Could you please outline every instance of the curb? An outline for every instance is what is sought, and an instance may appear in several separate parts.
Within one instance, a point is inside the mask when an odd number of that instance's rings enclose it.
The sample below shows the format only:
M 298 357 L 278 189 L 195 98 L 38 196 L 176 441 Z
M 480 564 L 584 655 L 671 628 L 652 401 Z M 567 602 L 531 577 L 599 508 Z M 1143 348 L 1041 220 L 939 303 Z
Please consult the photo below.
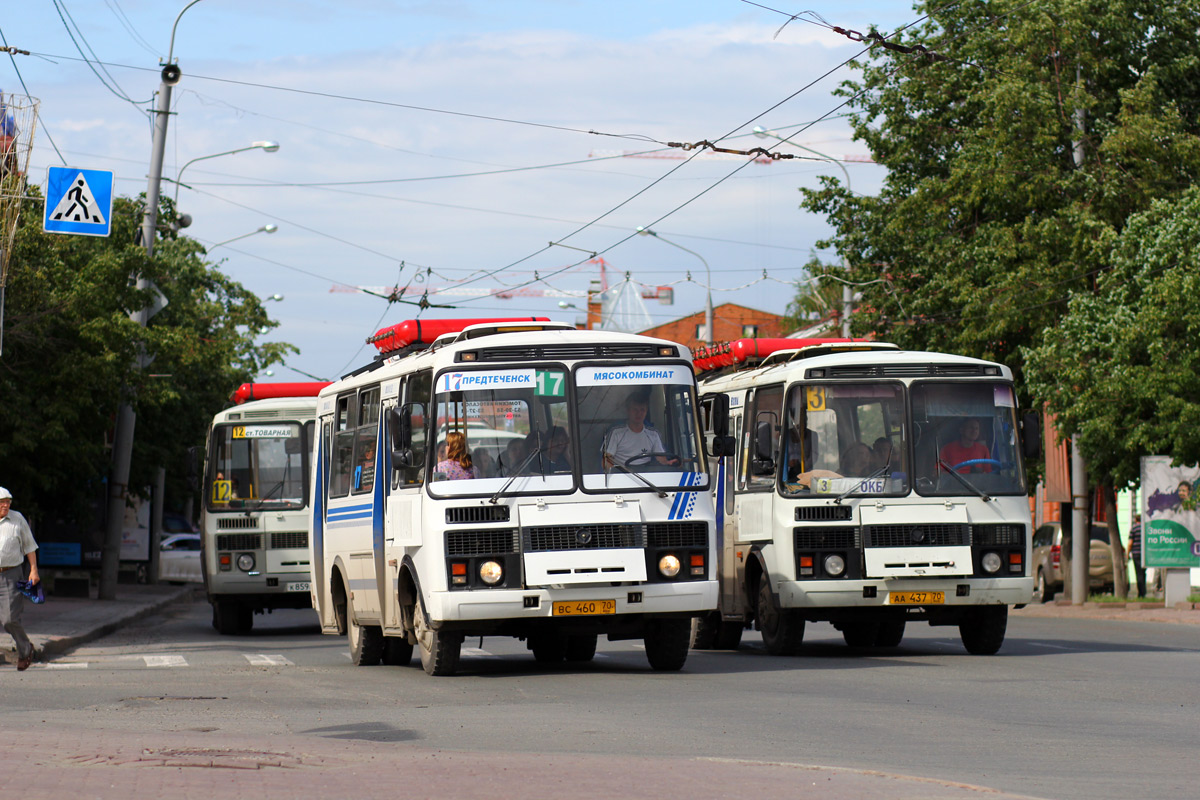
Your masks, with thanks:
M 119 617 L 78 633 L 52 638 L 39 644 L 37 633 L 30 636 L 35 645 L 34 658 L 35 662 L 44 661 L 52 657 L 60 656 L 77 647 L 108 635 L 123 627 L 160 611 L 166 607 L 190 595 L 195 591 L 194 587 L 182 586 L 178 591 L 160 598 L 144 606 L 132 608 Z M 15 646 L 0 648 L 0 653 L 15 658 L 16 653 Z

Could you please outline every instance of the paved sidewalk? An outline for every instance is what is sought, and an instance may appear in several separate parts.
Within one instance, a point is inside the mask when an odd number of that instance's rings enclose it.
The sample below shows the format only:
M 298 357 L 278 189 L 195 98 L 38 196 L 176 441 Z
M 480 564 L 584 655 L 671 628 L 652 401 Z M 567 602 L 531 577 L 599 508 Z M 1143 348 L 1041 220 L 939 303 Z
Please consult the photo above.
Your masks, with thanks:
M 1048 617 L 1132 621 L 1200 625 L 1200 604 L 1182 603 L 1173 608 L 1166 608 L 1160 603 L 1128 603 L 1086 602 L 1079 606 L 1071 605 L 1069 601 L 1060 600 L 1043 604 L 1033 603 L 1022 609 L 1015 609 L 1010 613 L 1016 617 Z
M 120 584 L 117 588 L 117 599 L 98 601 L 94 588 L 90 598 L 47 596 L 45 604 L 38 605 L 25 601 L 22 622 L 39 655 L 39 660 L 52 658 L 80 645 L 106 635 L 133 621 L 156 612 L 172 602 L 190 596 L 200 588 L 198 584 L 176 585 L 150 585 Z M 0 657 L 13 664 L 16 660 L 15 647 L 12 637 L 0 629 Z

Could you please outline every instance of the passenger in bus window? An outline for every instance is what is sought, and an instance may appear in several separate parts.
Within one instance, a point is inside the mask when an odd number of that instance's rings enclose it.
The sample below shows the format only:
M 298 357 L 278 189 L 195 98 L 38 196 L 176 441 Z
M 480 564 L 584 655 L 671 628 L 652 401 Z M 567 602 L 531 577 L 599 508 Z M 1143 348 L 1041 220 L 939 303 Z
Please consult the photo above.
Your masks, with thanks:
M 480 478 L 488 478 L 496 476 L 496 465 L 486 447 L 477 447 L 472 454 L 472 459 L 475 467 Z
M 950 467 L 955 467 L 964 462 L 990 459 L 990 452 L 986 444 L 981 441 L 981 425 L 977 418 L 964 418 L 959 425 L 958 438 L 944 445 L 939 452 L 939 460 Z M 971 473 L 992 472 L 992 465 L 977 463 L 966 465 L 956 470 L 960 473 Z M 939 465 L 939 471 L 950 471 L 945 467 Z
M 477 479 L 479 476 L 466 446 L 466 436 L 461 432 L 456 431 L 448 434 L 446 440 L 446 458 L 437 463 L 436 470 L 447 480 Z
M 360 490 L 364 488 L 369 487 L 373 484 L 375 465 L 374 457 L 375 455 L 373 443 L 366 443 L 363 449 L 359 465 L 356 471 L 355 480 L 355 489 Z
M 549 473 L 553 472 L 558 473 L 570 472 L 572 468 L 567 456 L 567 448 L 570 442 L 565 429 L 560 426 L 556 426 L 552 429 L 549 439 L 545 471 Z
M 892 461 L 893 446 L 890 438 L 886 437 L 879 437 L 874 443 L 872 450 L 872 470 L 875 471 L 881 470 L 888 466 Z
M 842 472 L 845 476 L 852 477 L 866 476 L 871 472 L 872 456 L 872 449 L 862 442 L 856 442 L 841 453 L 840 464 Z
M 525 448 L 525 439 L 514 438 L 510 440 L 503 455 L 499 457 L 500 462 L 499 467 L 499 473 L 501 477 L 508 477 L 514 474 L 517 469 L 524 460 L 527 454 Z

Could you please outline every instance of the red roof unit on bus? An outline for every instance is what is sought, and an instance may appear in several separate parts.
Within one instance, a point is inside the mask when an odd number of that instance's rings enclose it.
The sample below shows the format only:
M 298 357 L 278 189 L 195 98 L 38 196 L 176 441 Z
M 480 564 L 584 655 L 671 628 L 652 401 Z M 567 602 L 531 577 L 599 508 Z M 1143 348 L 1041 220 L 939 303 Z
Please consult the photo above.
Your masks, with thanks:
M 460 332 L 467 327 L 480 324 L 497 324 L 539 322 L 549 322 L 549 317 L 521 317 L 513 318 L 438 319 L 420 320 L 409 320 L 386 327 L 367 339 L 367 343 L 374 344 L 380 353 L 390 353 L 415 344 L 431 344 L 441 335 Z
M 776 352 L 801 349 L 807 347 L 831 344 L 842 344 L 865 341 L 849 338 L 746 338 L 699 348 L 694 352 L 694 365 L 697 371 L 707 371 L 761 360 Z
M 279 383 L 244 383 L 231 395 L 230 400 L 239 405 L 246 402 L 254 400 L 296 397 L 315 397 L 331 382 L 283 382 Z

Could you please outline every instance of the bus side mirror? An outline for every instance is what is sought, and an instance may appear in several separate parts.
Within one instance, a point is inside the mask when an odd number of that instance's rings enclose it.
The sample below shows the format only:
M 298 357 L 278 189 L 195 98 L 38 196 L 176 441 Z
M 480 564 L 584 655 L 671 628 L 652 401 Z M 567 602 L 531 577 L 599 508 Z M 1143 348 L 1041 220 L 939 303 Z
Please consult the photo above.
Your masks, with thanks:
M 1027 412 L 1022 417 L 1022 437 L 1023 453 L 1026 459 L 1036 459 L 1040 457 L 1042 452 L 1040 417 L 1037 412 Z
M 729 436 L 729 399 L 726 394 L 718 393 L 707 398 L 711 401 L 709 429 L 715 436 L 723 438 Z
M 733 456 L 736 448 L 734 437 L 726 435 L 706 434 L 703 440 L 705 450 L 707 457 L 717 458 L 728 456 Z

